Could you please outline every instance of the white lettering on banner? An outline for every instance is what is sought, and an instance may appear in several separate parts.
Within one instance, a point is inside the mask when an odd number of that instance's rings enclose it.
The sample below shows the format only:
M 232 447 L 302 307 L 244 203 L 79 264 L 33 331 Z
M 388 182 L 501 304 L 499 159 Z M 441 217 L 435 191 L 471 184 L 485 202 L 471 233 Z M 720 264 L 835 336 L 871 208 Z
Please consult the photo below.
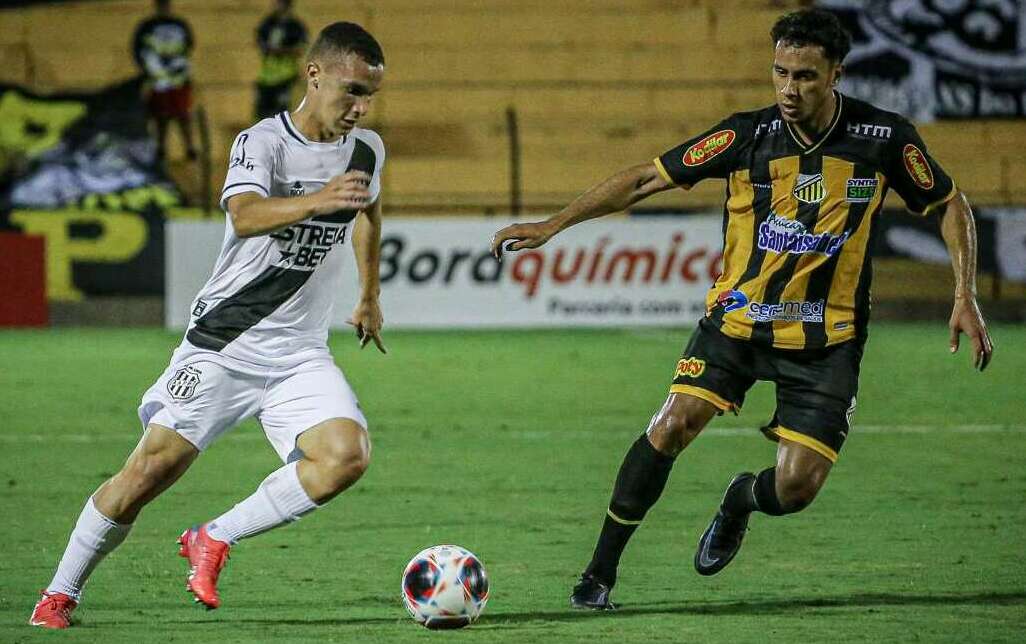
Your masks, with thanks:
M 704 314 L 706 293 L 721 269 L 722 220 L 720 215 L 617 219 L 590 222 L 565 231 L 541 248 L 505 254 L 502 263 L 494 259 L 487 250 L 492 234 L 513 220 L 506 218 L 448 218 L 385 219 L 382 240 L 380 274 L 382 285 L 381 303 L 387 327 L 428 328 L 667 325 L 691 324 Z M 204 273 L 186 296 L 183 288 L 168 289 L 168 326 L 185 326 L 194 295 L 208 276 Z M 333 325 L 342 329 L 357 293 L 357 275 L 349 250 L 335 250 L 346 255 L 345 280 L 351 289 L 341 294 L 333 313 Z M 186 267 L 187 261 L 174 262 L 174 253 L 188 254 L 188 248 L 174 248 L 176 235 L 169 233 L 168 256 L 176 267 Z M 221 239 L 223 225 L 208 233 Z M 172 301 L 172 290 L 177 290 L 180 302 Z

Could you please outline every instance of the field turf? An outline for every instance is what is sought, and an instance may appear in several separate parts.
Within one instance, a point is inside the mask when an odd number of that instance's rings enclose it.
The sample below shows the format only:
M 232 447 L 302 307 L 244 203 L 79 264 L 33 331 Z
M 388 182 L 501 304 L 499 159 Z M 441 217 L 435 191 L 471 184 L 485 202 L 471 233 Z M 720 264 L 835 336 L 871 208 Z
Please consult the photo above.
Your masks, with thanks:
M 172 490 L 147 507 L 127 543 L 100 567 L 88 586 L 76 629 L 57 635 L 25 626 L 38 589 L 46 585 L 85 497 L 121 463 L 140 435 L 135 410 L 139 397 L 164 367 L 179 335 L 159 330 L 91 330 L 9 331 L 0 333 L 0 548 L 0 642 L 211 642 L 304 641 L 619 642 L 1023 641 L 1026 613 L 1026 327 L 995 326 L 996 360 L 984 375 L 971 370 L 966 352 L 949 356 L 944 326 L 876 324 L 864 362 L 855 426 L 821 498 L 803 514 L 777 519 L 756 515 L 739 559 L 715 578 L 700 578 L 691 566 L 694 547 L 732 473 L 770 465 L 775 449 L 754 430 L 772 411 L 772 386 L 759 384 L 740 417 L 720 417 L 677 462 L 669 487 L 630 544 L 614 596 L 624 607 L 615 615 L 571 612 L 567 593 L 591 552 L 619 460 L 662 400 L 687 330 L 446 333 L 387 332 L 389 356 L 357 351 L 353 337 L 336 335 L 332 345 L 370 417 L 374 445 L 371 469 L 357 487 L 299 523 L 244 542 L 234 550 L 222 579 L 223 607 L 210 613 L 193 606 L 183 588 L 185 568 L 173 542 L 183 527 L 213 517 L 247 494 L 279 463 L 254 422 L 246 423 L 213 446 Z M 399 602 L 399 575 L 410 555 L 431 544 L 461 543 L 481 556 L 490 574 L 493 595 L 482 621 L 461 632 L 433 633 L 413 625 Z

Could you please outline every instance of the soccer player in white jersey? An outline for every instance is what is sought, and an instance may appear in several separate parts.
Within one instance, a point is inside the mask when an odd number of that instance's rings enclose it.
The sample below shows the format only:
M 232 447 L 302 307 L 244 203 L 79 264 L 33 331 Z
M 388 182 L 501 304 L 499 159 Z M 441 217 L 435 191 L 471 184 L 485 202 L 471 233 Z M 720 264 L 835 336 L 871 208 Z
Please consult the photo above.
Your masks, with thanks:
M 367 469 L 370 452 L 367 424 L 355 396 L 331 357 L 326 342 L 333 303 L 342 289 L 342 246 L 352 243 L 357 262 L 361 292 L 351 319 L 363 346 L 372 341 L 384 353 L 380 332 L 383 321 L 379 306 L 380 178 L 385 152 L 379 135 L 358 126 L 382 80 L 385 60 L 378 41 L 356 24 L 340 22 L 325 27 L 312 47 L 306 67 L 307 94 L 298 109 L 263 120 L 239 135 L 234 144 L 221 204 L 228 217 L 224 242 L 212 276 L 194 301 L 190 325 L 167 370 L 144 395 L 138 413 L 146 431 L 122 469 L 87 499 L 53 579 L 36 605 L 29 624 L 50 628 L 67 628 L 87 578 L 99 562 L 125 539 L 142 507 L 175 482 L 206 446 L 243 419 L 255 416 L 285 465 L 268 476 L 253 494 L 214 519 L 186 530 L 180 537 L 180 553 L 191 564 L 187 584 L 197 601 L 212 609 L 221 604 L 215 584 L 233 543 L 297 520 L 354 484 Z

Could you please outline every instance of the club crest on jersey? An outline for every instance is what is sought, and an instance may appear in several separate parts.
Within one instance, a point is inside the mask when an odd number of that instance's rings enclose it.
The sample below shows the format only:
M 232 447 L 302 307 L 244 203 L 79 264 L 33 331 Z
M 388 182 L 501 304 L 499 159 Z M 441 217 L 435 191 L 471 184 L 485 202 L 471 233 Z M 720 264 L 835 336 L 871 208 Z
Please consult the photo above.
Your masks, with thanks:
M 692 167 L 704 164 L 725 151 L 731 146 L 737 136 L 733 130 L 721 130 L 702 139 L 688 148 L 683 155 L 682 162 L 685 166 Z
M 185 400 L 190 398 L 194 395 L 196 386 L 200 383 L 201 372 L 193 366 L 186 366 L 176 372 L 174 376 L 167 384 L 167 390 L 171 397 L 177 400 Z
M 808 175 L 800 174 L 798 178 L 792 194 L 799 201 L 805 203 L 814 204 L 822 202 L 826 194 L 822 174 Z
M 299 181 L 295 181 L 290 190 L 290 196 L 303 196 L 305 193 L 305 188 Z
M 872 200 L 876 192 L 878 185 L 878 180 L 870 178 L 854 178 L 847 180 L 846 193 L 846 200 L 850 203 L 867 203 Z
M 913 144 L 906 144 L 902 154 L 905 166 L 916 186 L 924 190 L 930 190 L 934 185 L 934 178 L 930 167 L 923 152 L 918 147 Z

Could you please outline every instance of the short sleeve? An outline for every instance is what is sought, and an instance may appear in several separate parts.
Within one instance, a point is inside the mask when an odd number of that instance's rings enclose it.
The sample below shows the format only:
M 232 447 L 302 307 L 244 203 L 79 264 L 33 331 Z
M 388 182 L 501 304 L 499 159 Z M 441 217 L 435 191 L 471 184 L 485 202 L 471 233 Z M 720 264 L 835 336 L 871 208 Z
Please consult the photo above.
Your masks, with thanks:
M 656 158 L 654 162 L 665 179 L 677 185 L 690 187 L 707 178 L 727 178 L 737 167 L 738 151 L 741 146 L 742 131 L 740 118 L 734 115 L 699 135 L 673 148 Z
M 904 201 L 908 210 L 916 214 L 927 215 L 934 209 L 950 200 L 957 193 L 953 181 L 935 159 L 930 156 L 926 146 L 913 125 L 905 119 L 900 119 L 895 128 L 895 135 L 892 139 L 886 174 L 892 186 Z
M 227 201 L 232 196 L 246 192 L 255 192 L 265 197 L 270 197 L 274 158 L 274 144 L 275 136 L 271 133 L 252 128 L 239 134 L 232 147 L 230 157 L 229 166 L 220 200 L 220 207 L 227 212 Z
M 386 155 L 385 149 L 382 139 L 376 133 L 372 133 L 367 142 L 375 153 L 375 164 L 370 185 L 371 201 L 372 203 L 380 198 L 381 188 L 381 177 Z

